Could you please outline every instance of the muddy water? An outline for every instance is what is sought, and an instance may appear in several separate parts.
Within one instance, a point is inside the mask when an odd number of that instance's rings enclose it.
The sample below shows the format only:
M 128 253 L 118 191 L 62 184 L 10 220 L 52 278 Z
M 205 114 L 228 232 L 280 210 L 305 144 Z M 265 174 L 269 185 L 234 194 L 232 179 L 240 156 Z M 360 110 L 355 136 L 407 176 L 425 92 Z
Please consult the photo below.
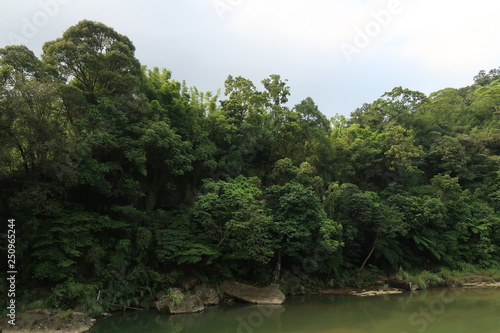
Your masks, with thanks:
M 273 332 L 294 333 L 446 333 L 500 333 L 500 288 L 495 289 L 439 289 L 386 296 L 367 297 L 339 296 L 317 296 L 291 297 L 281 306 L 262 306 L 238 304 L 209 308 L 202 313 L 189 315 L 162 315 L 152 312 L 133 313 L 117 315 L 110 318 L 101 320 L 92 328 L 91 333 L 109 333 L 113 332 L 132 333 L 179 333 L 269 333 Z

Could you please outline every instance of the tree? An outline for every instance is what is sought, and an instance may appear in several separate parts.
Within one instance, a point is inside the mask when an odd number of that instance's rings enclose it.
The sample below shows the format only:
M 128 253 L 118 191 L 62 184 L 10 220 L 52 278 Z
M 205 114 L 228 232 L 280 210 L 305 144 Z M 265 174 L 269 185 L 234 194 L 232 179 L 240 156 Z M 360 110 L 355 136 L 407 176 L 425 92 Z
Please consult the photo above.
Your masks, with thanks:
M 66 142 L 65 133 L 67 129 L 65 115 L 57 108 L 59 101 L 56 82 L 43 63 L 29 50 L 23 46 L 10 46 L 0 50 L 0 74 L 2 86 L 0 88 L 1 132 L 0 137 L 3 143 L 2 148 L 4 158 L 11 171 L 23 169 L 26 174 L 31 174 L 35 172 L 53 176 L 52 163 L 63 158 Z
M 500 115 L 500 82 L 493 85 L 481 87 L 474 92 L 473 101 L 471 107 L 475 113 L 477 118 L 481 121 L 489 120 L 496 115 Z
M 420 143 L 428 147 L 431 137 L 428 133 L 438 133 L 442 135 L 448 135 L 464 129 L 470 126 L 473 122 L 467 107 L 465 98 L 461 95 L 459 90 L 451 88 L 446 88 L 430 94 L 428 98 L 422 103 L 415 115 L 413 122 L 417 137 Z
M 239 176 L 228 181 L 205 179 L 201 193 L 198 197 L 194 207 L 192 220 L 199 225 L 204 236 L 222 255 L 222 264 L 230 265 L 242 260 L 254 264 L 269 262 L 274 252 L 274 244 L 271 234 L 273 227 L 273 221 L 266 208 L 262 196 L 259 179 L 255 177 L 249 178 Z
M 219 103 L 219 93 L 204 92 L 173 79 L 171 70 L 141 67 L 130 39 L 100 23 L 85 20 L 68 29 L 59 39 L 45 43 L 41 60 L 23 45 L 0 48 L 0 216 L 16 217 L 16 231 L 24 240 L 16 244 L 16 254 L 26 271 L 18 280 L 23 294 L 46 298 L 44 306 L 80 307 L 98 313 L 134 304 L 194 276 L 205 282 L 233 278 L 265 283 L 280 280 L 288 290 L 288 273 L 309 284 L 334 279 L 343 285 L 353 272 L 370 265 L 388 274 L 401 267 L 405 270 L 445 268 L 459 269 L 467 265 L 498 268 L 500 248 L 500 70 L 481 71 L 473 85 L 459 89 L 443 89 L 428 95 L 398 87 L 354 111 L 350 120 L 338 115 L 328 121 L 310 96 L 289 107 L 290 87 L 277 73 L 263 79 L 261 89 L 245 78 L 229 76 L 224 83 L 225 95 Z M 96 291 L 108 303 L 96 304 Z M 0 249 L 6 250 L 7 243 L 0 241 Z
M 251 81 L 242 77 L 233 78 L 230 74 L 225 82 L 225 93 L 229 98 L 222 101 L 220 110 L 216 109 L 209 113 L 207 119 L 207 126 L 208 138 L 219 148 L 216 154 L 216 159 L 218 163 L 217 172 L 226 176 L 235 177 L 241 174 L 250 175 L 260 175 L 268 162 L 270 131 L 267 111 L 265 107 L 265 100 L 262 93 L 258 91 Z
M 327 144 L 327 138 L 330 131 L 330 124 L 326 117 L 322 114 L 312 98 L 308 97 L 300 103 L 294 106 L 292 110 L 282 108 L 279 112 L 281 118 L 275 118 L 276 122 L 273 124 L 274 132 L 275 151 L 278 157 L 285 158 L 289 157 L 296 163 L 306 161 L 316 166 L 318 161 L 318 155 L 322 153 L 321 148 Z
M 362 191 L 355 185 L 347 183 L 343 184 L 333 183 L 329 188 L 326 195 L 325 208 L 330 217 L 343 225 L 343 240 L 346 245 L 344 249 L 344 257 L 352 264 L 357 264 L 362 269 L 372 257 L 385 259 L 393 270 L 403 261 L 403 254 L 402 247 L 398 240 L 401 235 L 405 235 L 408 230 L 408 221 L 404 219 L 398 207 L 387 203 L 376 193 L 371 191 Z
M 331 147 L 332 151 L 330 157 L 334 166 L 333 170 L 336 174 L 334 178 L 344 182 L 356 184 L 366 189 L 372 187 L 374 183 L 379 184 L 384 181 L 383 174 L 384 148 L 386 147 L 385 136 L 376 131 L 373 131 L 369 128 L 361 128 L 358 124 L 354 124 L 344 129 L 335 129 L 330 137 Z
M 395 179 L 393 180 L 401 180 L 413 173 L 421 173 L 417 166 L 420 159 L 424 156 L 424 152 L 421 147 L 416 146 L 415 141 L 414 132 L 411 130 L 407 130 L 398 124 L 393 126 L 388 126 L 383 133 L 385 135 L 386 147 L 384 154 L 387 160 L 386 166 L 389 171 L 394 173 Z
M 101 97 L 115 98 L 127 94 L 131 97 L 136 91 L 137 83 L 141 73 L 140 63 L 134 56 L 135 48 L 130 40 L 104 24 L 87 20 L 82 21 L 65 31 L 62 37 L 50 42 L 45 43 L 43 47 L 43 57 L 44 61 L 55 66 L 65 79 L 75 79 L 75 83 L 84 93 L 90 104 L 97 104 Z
M 484 86 L 490 85 L 493 81 L 500 79 L 500 68 L 498 69 L 494 69 L 490 70 L 487 74 L 485 70 L 481 70 L 474 78 L 475 85 Z
M 290 87 L 285 84 L 287 80 L 283 81 L 281 80 L 281 76 L 273 73 L 270 77 L 265 79 L 261 81 L 263 85 L 266 90 L 263 95 L 267 102 L 266 104 L 271 107 L 276 107 L 280 106 L 284 104 L 288 101 L 288 97 L 290 94 Z
M 321 207 L 319 200 L 310 187 L 304 185 L 295 180 L 281 185 L 275 185 L 270 187 L 265 191 L 268 198 L 268 205 L 276 222 L 275 232 L 279 243 L 279 250 L 278 263 L 280 267 L 282 259 L 285 265 L 310 259 L 314 261 L 310 256 L 316 252 L 332 254 L 338 251 L 343 245 L 340 239 L 340 234 L 343 226 L 333 220 L 328 218 L 325 212 Z M 317 267 L 325 264 L 318 262 L 310 262 Z
M 390 92 L 386 92 L 382 97 L 371 104 L 366 104 L 354 111 L 351 115 L 351 123 L 357 123 L 364 127 L 370 127 L 380 129 L 392 123 L 396 123 L 403 126 L 408 127 L 412 124 L 412 118 L 419 108 L 426 100 L 425 94 L 400 87 L 396 87 Z

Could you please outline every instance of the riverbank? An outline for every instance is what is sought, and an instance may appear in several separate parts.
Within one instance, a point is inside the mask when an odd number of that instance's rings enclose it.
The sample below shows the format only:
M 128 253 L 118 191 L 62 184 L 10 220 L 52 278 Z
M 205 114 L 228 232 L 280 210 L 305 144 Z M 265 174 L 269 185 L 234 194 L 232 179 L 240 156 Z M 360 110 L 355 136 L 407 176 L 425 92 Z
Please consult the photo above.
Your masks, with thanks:
M 385 295 L 400 294 L 404 292 L 404 289 L 396 288 L 391 288 L 386 284 L 377 284 L 364 288 L 357 288 L 351 287 L 328 289 L 319 290 L 319 291 L 312 294 L 331 295 L 339 295 L 368 296 L 380 296 Z M 474 282 L 472 283 L 466 283 L 458 285 L 452 285 L 445 283 L 445 286 L 452 288 L 494 288 L 492 289 L 500 288 L 500 282 Z M 412 291 L 417 291 L 420 289 L 416 289 Z M 441 285 L 436 287 L 442 287 Z
M 96 319 L 93 319 L 81 312 L 75 312 L 71 310 L 64 311 L 40 309 L 21 312 L 16 318 L 15 326 L 10 325 L 6 320 L 2 320 L 0 326 L 0 333 L 82 333 L 88 331 L 93 325 Z
M 500 288 L 500 282 L 492 283 L 485 283 L 481 282 L 479 283 L 467 283 L 463 285 L 463 287 L 468 288 Z
M 255 305 L 238 303 L 221 305 L 196 314 L 174 315 L 159 314 L 154 311 L 149 311 L 118 313 L 110 318 L 99 320 L 88 333 L 136 332 L 147 333 L 170 332 L 206 333 L 235 332 L 245 333 L 258 332 L 285 332 L 308 333 L 315 332 L 356 333 L 367 332 L 376 333 L 399 332 L 416 332 L 423 328 L 423 319 L 428 325 L 426 332 L 465 332 L 473 333 L 496 332 L 500 297 L 500 289 L 438 288 L 433 288 L 425 291 L 405 292 L 399 295 L 367 297 L 320 295 L 299 295 L 287 298 L 283 305 Z M 419 326 L 413 325 L 410 318 L 418 320 Z
M 439 287 L 462 288 L 500 288 L 500 270 L 494 270 L 454 271 L 443 269 L 436 272 L 422 271 L 416 274 L 399 273 L 389 278 L 382 277 L 378 280 L 363 288 L 358 288 L 350 286 L 339 288 L 320 289 L 317 294 L 342 295 L 367 296 L 374 296 L 395 294 L 407 291 L 425 290 L 431 288 Z
M 423 271 L 416 274 L 399 273 L 387 278 L 379 276 L 378 280 L 364 287 L 345 286 L 341 288 L 319 288 L 315 290 L 310 290 L 305 294 L 316 295 L 330 295 L 377 296 L 403 293 L 405 288 L 392 288 L 393 283 L 412 286 L 416 289 L 423 290 L 437 287 L 460 288 L 500 288 L 500 270 L 482 270 L 452 271 L 443 269 L 436 272 Z M 38 310 L 24 311 L 17 316 L 15 328 L 7 324 L 7 317 L 0 322 L 0 333 L 48 333 L 81 333 L 89 330 L 96 320 L 82 313 L 71 310 Z M 218 288 L 214 287 L 215 294 Z

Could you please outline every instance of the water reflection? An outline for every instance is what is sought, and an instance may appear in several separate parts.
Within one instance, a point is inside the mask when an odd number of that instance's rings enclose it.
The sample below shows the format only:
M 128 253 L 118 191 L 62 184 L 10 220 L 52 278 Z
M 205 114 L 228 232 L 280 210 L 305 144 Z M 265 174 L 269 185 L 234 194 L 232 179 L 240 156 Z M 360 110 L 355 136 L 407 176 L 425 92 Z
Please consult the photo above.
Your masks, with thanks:
M 156 332 L 182 333 L 265 333 L 269 332 L 324 333 L 328 332 L 343 333 L 376 333 L 380 332 L 409 333 L 418 332 L 435 333 L 460 332 L 475 333 L 500 333 L 500 289 L 441 289 L 437 290 L 421 291 L 397 295 L 359 298 L 350 296 L 326 295 L 291 297 L 281 306 L 265 306 L 238 304 L 207 308 L 203 313 L 184 315 L 168 315 L 151 312 L 128 313 L 101 320 L 92 328 L 91 333 L 131 332 L 158 333 Z

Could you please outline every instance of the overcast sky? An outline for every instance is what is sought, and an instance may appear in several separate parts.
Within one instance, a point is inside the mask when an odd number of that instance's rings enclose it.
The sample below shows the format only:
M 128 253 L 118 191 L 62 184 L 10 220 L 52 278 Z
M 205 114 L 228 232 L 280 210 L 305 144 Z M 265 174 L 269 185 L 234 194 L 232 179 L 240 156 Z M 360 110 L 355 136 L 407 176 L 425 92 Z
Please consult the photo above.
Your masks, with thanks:
M 136 55 L 143 65 L 163 67 L 173 70 L 173 78 L 205 91 L 215 91 L 222 87 L 228 74 L 249 78 L 260 88 L 260 81 L 272 74 L 280 74 L 291 86 L 290 106 L 309 96 L 315 100 L 321 111 L 329 117 L 339 114 L 347 115 L 366 102 L 371 102 L 396 86 L 401 86 L 428 94 L 446 87 L 458 88 L 471 84 L 473 78 L 481 69 L 488 70 L 500 67 L 500 2 L 496 0 L 455 1 L 447 0 L 176 0 L 3 0 L 0 5 L 0 47 L 13 44 L 25 44 L 39 56 L 44 42 L 60 37 L 67 28 L 84 19 L 102 22 L 130 38 L 136 47 Z

